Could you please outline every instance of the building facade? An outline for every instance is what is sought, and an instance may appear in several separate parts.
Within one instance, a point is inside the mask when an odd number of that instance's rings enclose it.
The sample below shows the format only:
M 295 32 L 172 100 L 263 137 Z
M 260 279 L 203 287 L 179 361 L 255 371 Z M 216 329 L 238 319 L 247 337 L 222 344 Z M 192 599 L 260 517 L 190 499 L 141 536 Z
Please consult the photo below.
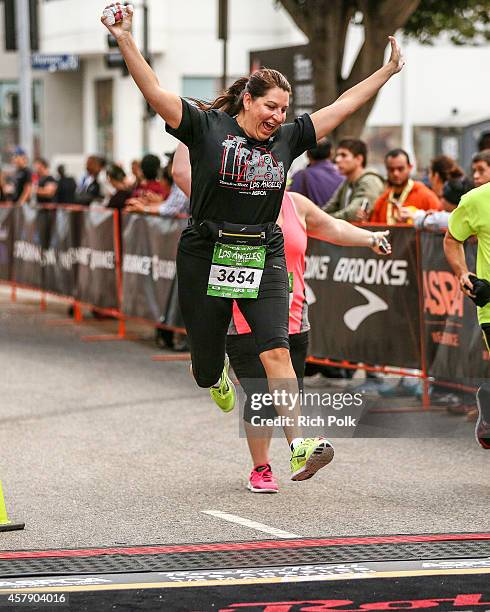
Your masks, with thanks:
M 71 54 L 79 58 L 79 70 L 70 72 L 33 71 L 35 150 L 55 163 L 64 160 L 72 172 L 80 172 L 84 157 L 91 153 L 98 153 L 122 163 L 127 167 L 132 159 L 140 157 L 144 149 L 160 154 L 175 149 L 176 141 L 165 133 L 163 121 L 158 117 L 146 119 L 146 104 L 130 77 L 123 76 L 120 70 L 107 68 L 104 59 L 107 52 L 107 32 L 99 20 L 104 3 L 94 0 L 39 0 L 40 52 L 44 54 Z M 438 127 L 454 124 L 455 116 L 486 116 L 490 93 L 490 81 L 482 77 L 482 67 L 490 62 L 490 47 L 456 47 L 442 41 L 437 46 L 425 47 L 412 43 L 406 46 L 407 68 L 383 89 L 370 116 L 365 134 L 373 146 L 374 161 L 378 161 L 387 147 L 400 146 L 402 138 L 402 120 L 410 122 L 416 153 L 422 166 L 443 142 L 437 132 Z M 212 98 L 219 88 L 222 69 L 222 42 L 217 39 L 217 0 L 147 0 L 149 12 L 149 45 L 153 67 L 163 87 L 185 96 Z M 307 42 L 285 11 L 272 0 L 229 0 L 228 74 L 231 78 L 245 74 L 249 71 L 249 53 L 254 50 L 299 45 Z M 16 89 L 17 69 L 17 53 L 3 51 L 3 44 L 0 53 L 0 149 L 4 160 L 18 138 Z M 349 37 L 349 51 L 345 64 L 346 70 L 362 39 L 362 28 L 353 27 Z M 143 24 L 141 2 L 135 1 L 134 33 L 139 45 L 143 44 Z M 0 8 L 0 40 L 4 40 L 2 2 Z

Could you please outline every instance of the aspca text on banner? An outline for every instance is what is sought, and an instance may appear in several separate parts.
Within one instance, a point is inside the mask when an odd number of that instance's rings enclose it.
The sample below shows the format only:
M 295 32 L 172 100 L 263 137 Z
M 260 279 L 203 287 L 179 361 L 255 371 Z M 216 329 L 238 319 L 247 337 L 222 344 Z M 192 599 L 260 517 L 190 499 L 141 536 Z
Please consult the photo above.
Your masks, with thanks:
M 435 316 L 445 316 L 443 315 L 463 317 L 464 305 L 464 295 L 460 288 L 458 280 L 453 273 L 442 270 L 423 270 L 424 300 L 424 310 Z

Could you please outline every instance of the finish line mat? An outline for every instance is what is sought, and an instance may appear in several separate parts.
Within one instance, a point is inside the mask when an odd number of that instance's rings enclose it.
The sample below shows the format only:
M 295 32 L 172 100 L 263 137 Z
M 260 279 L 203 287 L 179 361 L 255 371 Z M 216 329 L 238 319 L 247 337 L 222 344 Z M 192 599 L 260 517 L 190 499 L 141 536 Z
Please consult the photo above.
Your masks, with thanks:
M 344 611 L 424 609 L 439 610 L 490 610 L 490 533 L 275 540 L 205 544 L 38 551 L 16 551 L 0 553 L 0 610 L 24 607 L 34 610 L 104 611 L 109 610 L 176 610 L 202 612 L 209 610 L 283 612 L 337 610 Z

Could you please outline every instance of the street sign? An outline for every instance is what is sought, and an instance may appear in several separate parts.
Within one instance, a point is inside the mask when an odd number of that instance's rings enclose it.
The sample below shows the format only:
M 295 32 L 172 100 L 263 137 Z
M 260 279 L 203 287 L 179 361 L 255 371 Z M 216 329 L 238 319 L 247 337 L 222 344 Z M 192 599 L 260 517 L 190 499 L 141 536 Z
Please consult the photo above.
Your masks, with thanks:
M 80 57 L 77 55 L 73 55 L 65 54 L 57 55 L 34 53 L 31 57 L 31 65 L 33 70 L 43 70 L 51 72 L 57 72 L 78 71 L 80 64 Z

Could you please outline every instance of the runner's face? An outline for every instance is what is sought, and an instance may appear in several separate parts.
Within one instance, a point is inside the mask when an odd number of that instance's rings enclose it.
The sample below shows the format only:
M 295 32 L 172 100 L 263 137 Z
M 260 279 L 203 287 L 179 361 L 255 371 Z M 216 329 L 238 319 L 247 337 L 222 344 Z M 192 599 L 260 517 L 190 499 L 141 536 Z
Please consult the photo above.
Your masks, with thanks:
M 13 161 L 14 165 L 18 168 L 24 168 L 27 164 L 27 160 L 24 156 L 20 155 L 17 155 L 13 157 Z
M 479 161 L 472 164 L 473 176 L 473 180 L 476 188 L 477 187 L 490 182 L 490 165 L 483 161 Z
M 385 162 L 389 184 L 395 187 L 403 187 L 408 181 L 412 170 L 412 166 L 407 161 L 406 157 L 403 155 L 399 155 L 395 157 L 388 157 Z
M 263 141 L 270 138 L 286 120 L 286 114 L 289 104 L 289 93 L 281 88 L 275 87 L 267 92 L 264 96 L 253 99 L 248 92 L 245 93 L 243 101 L 244 109 L 244 121 L 243 126 L 248 135 L 254 139 Z
M 342 175 L 347 176 L 356 170 L 362 167 L 363 157 L 360 155 L 355 155 L 349 150 L 345 148 L 338 148 L 336 152 L 335 162 L 339 171 Z

